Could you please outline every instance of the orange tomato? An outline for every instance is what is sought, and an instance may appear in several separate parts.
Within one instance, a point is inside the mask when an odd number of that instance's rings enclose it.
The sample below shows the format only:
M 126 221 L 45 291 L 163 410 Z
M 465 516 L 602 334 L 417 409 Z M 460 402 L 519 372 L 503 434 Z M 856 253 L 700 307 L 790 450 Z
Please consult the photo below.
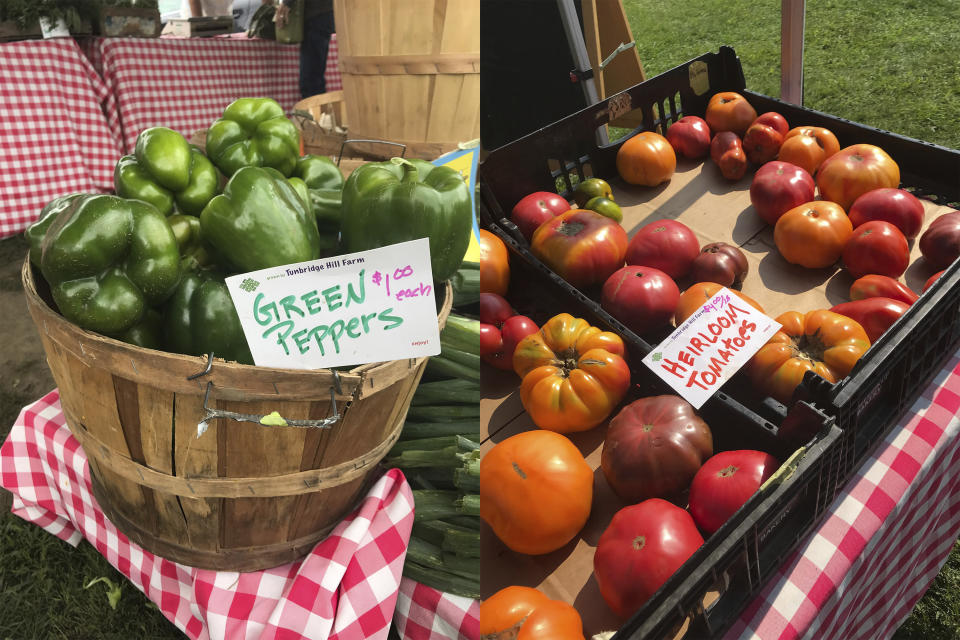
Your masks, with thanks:
M 502 589 L 483 601 L 480 607 L 480 637 L 511 638 L 518 640 L 584 640 L 581 617 L 575 608 L 563 601 L 551 599 L 537 589 L 520 586 L 510 586 Z
M 625 141 L 617 152 L 616 165 L 620 175 L 627 183 L 648 186 L 655 186 L 667 181 L 672 177 L 676 167 L 676 152 L 664 136 L 650 131 L 643 131 Z
M 793 311 L 785 312 L 775 319 L 782 327 L 753 357 L 748 364 L 749 374 L 754 385 L 765 393 L 786 404 L 790 401 L 795 389 L 801 382 L 805 372 L 809 370 L 833 383 L 847 376 L 861 356 L 870 348 L 870 342 L 864 329 L 854 320 L 825 309 L 804 313 Z
M 742 138 L 748 127 L 757 119 L 757 113 L 753 106 L 741 95 L 735 92 L 720 92 L 711 97 L 706 108 L 705 119 L 713 135 L 723 131 L 732 131 Z
M 582 529 L 590 514 L 593 492 L 593 471 L 577 447 L 564 436 L 550 431 L 534 430 L 512 436 L 495 445 L 481 458 L 480 475 L 480 515 L 507 547 L 516 552 L 533 555 L 545 554 L 563 547 Z
M 675 324 L 678 326 L 714 296 L 723 288 L 720 284 L 712 282 L 701 282 L 690 286 L 681 294 L 675 315 Z M 759 311 L 764 311 L 761 305 L 753 299 L 738 291 L 729 289 L 736 296 Z
M 522 339 L 515 349 L 513 357 L 514 370 L 521 378 L 521 402 L 535 424 L 540 428 L 563 433 L 582 431 L 595 427 L 606 419 L 624 396 L 630 384 L 630 371 L 623 357 L 625 349 L 622 339 L 615 334 L 592 326 L 585 320 L 563 313 L 548 320 L 539 331 Z
M 788 132 L 780 149 L 778 160 L 791 163 L 806 169 L 813 176 L 822 162 L 836 153 L 840 148 L 837 138 L 831 131 L 822 127 L 805 126 L 793 128 Z
M 853 234 L 852 224 L 841 206 L 835 202 L 825 201 L 812 201 L 789 210 L 778 219 L 774 229 L 774 241 L 781 254 L 788 262 L 810 268 L 823 268 L 834 264 L 841 256 L 844 246 Z
M 505 297 L 509 286 L 510 275 L 509 258 L 507 247 L 501 239 L 485 229 L 480 229 L 479 235 L 481 292 L 495 293 Z
M 844 148 L 823 162 L 818 171 L 816 178 L 818 188 L 823 199 L 837 202 L 846 212 L 858 197 L 869 191 L 880 188 L 898 188 L 900 181 L 900 173 L 898 165 L 887 153 L 877 146 L 866 144 L 856 144 Z

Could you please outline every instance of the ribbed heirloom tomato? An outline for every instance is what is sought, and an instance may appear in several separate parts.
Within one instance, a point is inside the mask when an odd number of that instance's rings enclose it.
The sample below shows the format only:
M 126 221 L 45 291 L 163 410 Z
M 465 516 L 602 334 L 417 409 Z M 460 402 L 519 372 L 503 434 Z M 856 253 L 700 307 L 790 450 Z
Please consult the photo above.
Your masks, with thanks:
M 840 150 L 839 142 L 834 134 L 826 128 L 813 126 L 802 126 L 791 129 L 787 134 L 779 150 L 778 159 L 801 167 L 813 176 L 825 160 Z
M 601 284 L 613 273 L 623 266 L 628 240 L 625 230 L 615 221 L 594 211 L 583 209 L 572 209 L 544 223 L 534 232 L 531 242 L 532 253 L 573 286 L 580 288 Z
M 823 199 L 838 203 L 845 212 L 849 210 L 856 199 L 871 190 L 881 188 L 897 188 L 900 181 L 900 173 L 898 165 L 882 148 L 868 144 L 855 144 L 840 150 L 821 164 L 816 176 L 817 187 Z
M 581 617 L 574 607 L 560 600 L 553 600 L 537 589 L 521 586 L 510 586 L 502 589 L 483 601 L 480 607 L 480 634 L 484 640 L 584 640 Z
M 627 183 L 646 186 L 655 186 L 667 181 L 671 178 L 676 168 L 676 153 L 666 138 L 655 132 L 643 131 L 625 141 L 616 154 L 616 165 L 619 174 Z
M 497 444 L 482 457 L 480 472 L 480 515 L 507 547 L 516 552 L 533 555 L 545 554 L 563 547 L 582 529 L 590 514 L 593 491 L 593 471 L 576 446 L 562 435 L 545 430 L 536 430 L 517 434 Z
M 805 314 L 795 311 L 788 311 L 775 318 L 782 327 L 753 357 L 748 364 L 750 378 L 757 388 L 783 403 L 788 403 L 806 371 L 810 370 L 833 383 L 848 375 L 857 361 L 870 348 L 870 341 L 864 329 L 854 320 L 825 309 L 818 309 Z
M 548 320 L 539 331 L 524 338 L 516 347 L 513 358 L 515 372 L 521 377 L 521 401 L 534 423 L 540 428 L 563 433 L 582 431 L 592 428 L 603 422 L 624 396 L 630 384 L 630 371 L 623 357 L 625 349 L 622 339 L 617 335 L 592 326 L 585 320 L 563 313 Z
M 774 230 L 774 242 L 781 254 L 788 262 L 810 268 L 823 268 L 834 264 L 841 256 L 843 249 L 853 232 L 852 224 L 842 208 L 837 203 L 826 201 L 813 201 L 801 205 L 786 212 L 777 220 Z
M 735 92 L 720 92 L 711 97 L 705 111 L 705 119 L 711 131 L 715 135 L 720 132 L 731 131 L 742 137 L 748 128 L 757 118 L 756 110 L 743 96 Z

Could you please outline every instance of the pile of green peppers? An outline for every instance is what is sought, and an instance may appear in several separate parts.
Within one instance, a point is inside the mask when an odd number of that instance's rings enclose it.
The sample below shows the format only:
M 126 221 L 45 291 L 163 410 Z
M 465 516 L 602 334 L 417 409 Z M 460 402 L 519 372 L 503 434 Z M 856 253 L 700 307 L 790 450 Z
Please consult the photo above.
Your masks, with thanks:
M 463 261 L 472 227 L 472 207 L 467 186 L 458 172 L 417 160 L 397 160 L 360 166 L 346 181 L 337 165 L 327 156 L 300 155 L 299 131 L 285 116 L 279 104 L 268 98 L 243 98 L 231 103 L 207 131 L 205 151 L 190 144 L 180 133 L 160 126 L 140 132 L 132 155 L 121 157 L 114 170 L 115 195 L 82 193 L 61 196 L 48 203 L 26 233 L 31 259 L 49 285 L 53 300 L 64 317 L 82 328 L 144 347 L 191 355 L 209 354 L 245 364 L 254 364 L 224 279 L 230 275 L 368 249 L 422 237 L 429 237 L 434 280 L 447 280 Z

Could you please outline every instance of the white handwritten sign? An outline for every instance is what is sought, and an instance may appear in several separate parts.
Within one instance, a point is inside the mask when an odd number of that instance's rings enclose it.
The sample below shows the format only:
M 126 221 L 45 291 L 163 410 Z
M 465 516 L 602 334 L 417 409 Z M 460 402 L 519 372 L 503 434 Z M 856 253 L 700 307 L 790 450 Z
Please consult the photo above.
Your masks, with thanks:
M 679 326 L 674 332 L 643 359 L 643 363 L 673 388 L 697 409 L 738 370 L 780 329 L 781 325 L 742 300 L 724 287 L 712 298 Z
M 255 363 L 260 366 L 302 369 L 323 368 L 428 356 L 441 353 L 428 241 L 424 238 L 367 251 L 265 269 L 229 277 L 226 282 L 238 314 Z

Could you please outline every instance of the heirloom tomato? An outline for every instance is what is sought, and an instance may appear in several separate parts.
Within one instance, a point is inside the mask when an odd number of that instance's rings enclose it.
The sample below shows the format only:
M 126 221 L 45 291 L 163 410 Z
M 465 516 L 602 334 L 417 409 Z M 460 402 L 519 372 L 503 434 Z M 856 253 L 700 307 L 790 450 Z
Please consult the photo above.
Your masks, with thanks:
M 704 461 L 713 455 L 713 439 L 711 430 L 687 401 L 677 395 L 663 395 L 642 398 L 627 405 L 611 420 L 603 445 L 601 456 L 601 467 L 608 483 L 617 495 L 633 504 L 650 498 L 661 498 L 683 505 L 692 480 Z
M 940 215 L 935 219 L 921 236 L 919 242 L 919 248 L 924 258 L 936 269 L 946 269 L 960 254 L 960 211 L 954 211 Z
M 899 300 L 883 297 L 872 297 L 866 299 L 839 304 L 832 307 L 831 311 L 838 313 L 855 321 L 863 327 L 871 343 L 876 342 L 885 331 L 891 327 L 901 315 L 906 312 L 910 305 Z
M 722 242 L 716 242 L 704 246 L 700 253 L 694 261 L 690 276 L 695 282 L 714 282 L 727 287 L 739 285 L 749 272 L 749 264 L 745 255 L 738 247 Z
M 531 252 L 574 287 L 583 288 L 601 284 L 613 273 L 623 266 L 628 240 L 626 232 L 617 222 L 596 212 L 583 209 L 572 209 L 546 222 L 535 231 L 531 243 Z
M 689 159 L 699 159 L 704 157 L 708 154 L 711 140 L 711 133 L 707 124 L 703 119 L 696 116 L 683 116 L 667 129 L 666 137 L 677 154 Z
M 630 384 L 630 371 L 623 357 L 625 349 L 622 339 L 617 335 L 592 326 L 585 320 L 563 313 L 548 320 L 539 331 L 526 337 L 518 344 L 513 357 L 514 370 L 521 378 L 521 402 L 534 423 L 541 428 L 562 433 L 588 430 L 604 421 L 624 396 Z
M 813 176 L 825 160 L 840 150 L 840 145 L 835 135 L 829 130 L 822 127 L 806 126 L 792 128 L 786 135 L 778 155 L 779 160 L 800 166 Z
M 724 286 L 714 282 L 698 282 L 685 290 L 680 297 L 674 319 L 676 326 L 678 326 L 716 295 Z M 731 293 L 762 313 L 765 312 L 760 304 L 746 295 L 736 290 L 730 289 Z
M 509 302 L 499 294 L 487 292 L 481 292 L 479 295 L 479 318 L 481 322 L 493 325 L 500 328 L 507 319 L 516 313 Z
M 555 193 L 541 191 L 529 194 L 520 200 L 512 209 L 510 218 L 529 243 L 533 233 L 541 224 L 570 209 L 569 201 Z
M 706 108 L 705 119 L 711 131 L 715 135 L 720 132 L 729 131 L 734 132 L 737 136 L 742 137 L 748 128 L 757 118 L 756 110 L 743 96 L 735 92 L 720 92 L 711 97 Z
M 749 190 L 751 203 L 760 217 L 770 225 L 775 225 L 778 219 L 789 210 L 802 204 L 815 200 L 815 184 L 811 175 L 804 169 L 796 165 L 780 161 L 772 161 L 763 165 L 754 175 Z
M 666 501 L 654 498 L 622 509 L 616 513 L 598 541 L 594 557 L 594 574 L 603 599 L 614 613 L 624 620 L 641 607 L 703 544 L 703 539 L 688 511 Z
M 731 450 L 718 453 L 705 461 L 692 480 L 689 497 L 689 510 L 698 527 L 708 535 L 713 534 L 740 508 L 779 467 L 777 459 L 766 452 L 753 450 Z
M 855 144 L 842 149 L 824 161 L 817 172 L 816 181 L 822 199 L 838 203 L 846 213 L 856 199 L 869 191 L 879 188 L 897 188 L 900 181 L 900 173 L 898 165 L 885 151 L 876 146 L 868 144 Z
M 881 220 L 872 220 L 855 228 L 852 235 L 846 243 L 842 252 L 842 260 L 845 268 L 856 278 L 870 274 L 884 275 L 895 279 L 903 274 L 909 265 L 910 249 L 907 239 L 901 231 L 891 223 Z
M 676 284 L 670 276 L 656 268 L 643 266 L 628 266 L 622 268 L 609 277 L 603 286 L 601 294 L 601 307 L 634 332 L 641 335 L 648 331 L 670 324 L 674 314 L 680 293 Z
M 507 247 L 500 238 L 485 229 L 480 229 L 479 234 L 481 291 L 505 296 L 509 285 L 510 276 L 509 257 Z
M 855 301 L 875 297 L 884 297 L 899 300 L 909 305 L 918 300 L 918 295 L 907 286 L 892 278 L 886 276 L 870 274 L 861 277 L 854 281 L 850 287 L 849 294 L 851 301 Z
M 922 288 L 922 292 L 924 292 L 932 286 L 934 282 L 940 278 L 943 274 L 945 270 L 941 270 L 929 277 Z
M 712 160 L 718 167 L 723 177 L 733 181 L 741 179 L 746 173 L 748 161 L 741 139 L 737 134 L 729 131 L 723 131 L 716 134 L 711 141 L 710 154 Z
M 513 315 L 504 321 L 500 327 L 494 325 L 481 322 L 480 327 L 480 356 L 483 361 L 499 369 L 513 371 L 512 360 L 513 354 L 520 341 L 527 336 L 538 331 L 537 325 L 528 317 L 520 315 Z
M 785 136 L 773 126 L 755 121 L 747 130 L 742 140 L 742 145 L 748 160 L 755 165 L 762 165 L 776 158 Z
M 654 187 L 669 180 L 676 169 L 676 153 L 666 138 L 656 132 L 643 131 L 624 141 L 618 151 L 616 157 L 616 164 L 619 175 L 630 184 Z
M 699 242 L 693 231 L 683 223 L 670 219 L 665 219 L 649 223 L 637 231 L 630 240 L 625 255 L 626 264 L 631 265 L 652 267 L 661 270 L 675 280 L 684 277 L 689 271 L 700 250 Z
M 763 124 L 771 127 L 785 137 L 788 133 L 790 129 L 788 122 L 782 114 L 773 111 L 770 111 L 759 114 L 752 124 Z
M 507 547 L 516 552 L 532 555 L 545 554 L 563 547 L 582 529 L 590 514 L 593 492 L 593 471 L 577 447 L 564 436 L 550 431 L 534 430 L 512 436 L 496 444 L 481 458 L 480 475 L 480 515 Z
M 774 241 L 781 254 L 788 262 L 810 268 L 824 268 L 832 265 L 841 257 L 843 249 L 853 232 L 852 224 L 839 204 L 828 201 L 812 201 L 789 210 L 777 220 L 774 230 Z
M 578 208 L 584 208 L 587 202 L 596 197 L 603 197 L 611 200 L 615 200 L 610 185 L 604 180 L 600 178 L 592 177 L 577 183 L 574 189 L 574 200 Z
M 866 192 L 855 200 L 847 214 L 855 228 L 866 222 L 874 220 L 883 220 L 896 226 L 904 235 L 908 239 L 913 239 L 920 233 L 924 220 L 925 214 L 923 205 L 918 198 L 906 190 L 891 188 L 881 188 Z
M 521 586 L 507 586 L 483 601 L 480 606 L 480 637 L 489 640 L 495 639 L 534 640 L 584 640 L 581 617 L 575 608 L 562 600 L 553 600 L 537 589 Z
M 870 348 L 870 341 L 864 329 L 854 320 L 825 309 L 819 309 L 804 314 L 796 311 L 785 312 L 775 319 L 782 327 L 751 359 L 748 364 L 750 378 L 758 389 L 785 404 L 789 402 L 796 388 L 802 380 L 804 373 L 809 370 L 833 383 L 848 375 L 857 361 Z

